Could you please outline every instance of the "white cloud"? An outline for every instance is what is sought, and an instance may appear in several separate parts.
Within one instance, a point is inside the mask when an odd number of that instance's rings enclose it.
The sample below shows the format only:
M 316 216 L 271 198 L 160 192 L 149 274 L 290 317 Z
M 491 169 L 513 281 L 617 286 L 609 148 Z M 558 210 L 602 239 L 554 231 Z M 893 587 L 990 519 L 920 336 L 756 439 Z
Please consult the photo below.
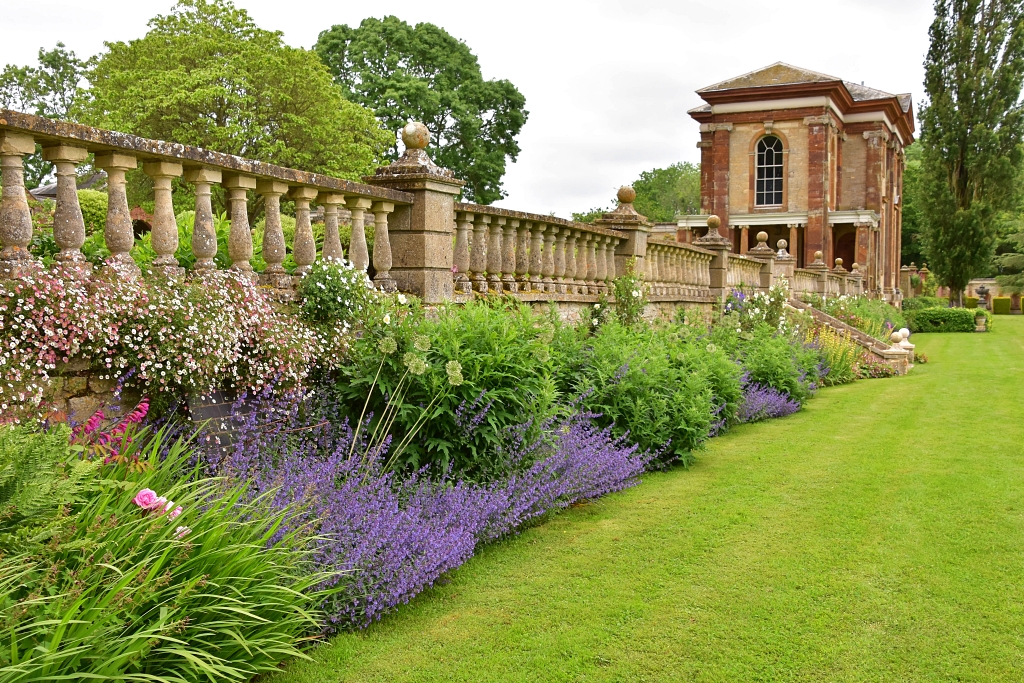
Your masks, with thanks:
M 453 0 L 443 3 L 379 0 L 373 3 L 326 0 L 236 0 L 263 28 L 281 30 L 288 44 L 310 47 L 320 31 L 338 23 L 357 25 L 365 16 L 393 14 L 411 23 L 429 21 L 465 41 L 479 58 L 485 77 L 510 79 L 526 96 L 530 118 L 520 137 L 522 153 L 506 174 L 507 208 L 568 216 L 570 212 L 608 204 L 619 185 L 629 182 L 644 170 L 684 160 L 697 161 L 697 126 L 684 112 L 700 102 L 695 89 L 780 60 L 891 92 L 913 92 L 915 104 L 920 101 L 927 30 L 932 15 L 930 0 L 778 0 L 598 1 L 570 2 L 523 0 L 513 3 L 488 3 Z M 102 3 L 83 3 L 78 0 L 39 0 L 9 4 L 4 10 L 5 40 L 0 43 L 0 63 L 33 63 L 37 50 L 62 41 L 82 57 L 100 51 L 104 40 L 128 40 L 145 34 L 147 19 L 172 7 L 173 1 L 106 0 Z

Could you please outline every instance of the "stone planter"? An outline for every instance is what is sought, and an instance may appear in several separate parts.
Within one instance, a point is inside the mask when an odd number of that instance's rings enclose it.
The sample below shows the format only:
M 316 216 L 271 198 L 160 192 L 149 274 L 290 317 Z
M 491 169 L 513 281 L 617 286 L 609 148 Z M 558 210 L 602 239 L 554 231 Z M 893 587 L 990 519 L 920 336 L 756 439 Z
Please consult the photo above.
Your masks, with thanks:
M 987 332 L 987 317 L 983 315 L 975 316 L 975 332 Z

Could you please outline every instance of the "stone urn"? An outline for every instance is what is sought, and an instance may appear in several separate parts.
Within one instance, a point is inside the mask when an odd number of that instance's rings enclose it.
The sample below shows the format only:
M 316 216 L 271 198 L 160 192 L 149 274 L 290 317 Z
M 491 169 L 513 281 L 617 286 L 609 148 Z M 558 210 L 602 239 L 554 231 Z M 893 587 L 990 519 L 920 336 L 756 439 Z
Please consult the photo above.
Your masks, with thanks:
M 987 318 L 980 308 L 979 308 L 975 315 L 975 332 L 987 332 Z

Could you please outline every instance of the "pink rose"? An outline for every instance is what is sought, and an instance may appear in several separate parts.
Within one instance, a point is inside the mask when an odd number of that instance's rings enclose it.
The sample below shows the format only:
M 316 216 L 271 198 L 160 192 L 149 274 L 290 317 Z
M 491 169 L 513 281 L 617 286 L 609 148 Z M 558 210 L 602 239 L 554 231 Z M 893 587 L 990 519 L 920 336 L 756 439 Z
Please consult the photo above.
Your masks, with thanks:
M 188 535 L 191 531 L 190 527 L 184 526 L 178 526 L 175 531 L 174 537 L 178 539 L 183 538 Z
M 175 509 L 170 512 L 169 516 L 169 520 L 174 520 L 183 512 L 183 508 L 181 506 L 177 506 Z
M 140 491 L 133 500 L 133 503 L 142 508 L 148 510 L 152 509 L 158 499 L 156 492 L 147 488 Z
M 151 507 L 149 508 L 152 512 L 160 514 L 164 511 L 163 509 L 166 505 L 168 501 L 166 497 L 161 496 L 154 499 Z

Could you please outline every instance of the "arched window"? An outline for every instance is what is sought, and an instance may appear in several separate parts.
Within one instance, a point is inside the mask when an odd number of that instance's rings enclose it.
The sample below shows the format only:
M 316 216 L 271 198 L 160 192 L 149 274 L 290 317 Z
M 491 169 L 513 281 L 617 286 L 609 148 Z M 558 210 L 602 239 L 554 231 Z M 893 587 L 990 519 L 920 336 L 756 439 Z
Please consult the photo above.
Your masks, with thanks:
M 781 139 L 773 135 L 768 135 L 758 141 L 757 148 L 756 183 L 755 206 L 780 206 L 783 202 L 783 145 Z

